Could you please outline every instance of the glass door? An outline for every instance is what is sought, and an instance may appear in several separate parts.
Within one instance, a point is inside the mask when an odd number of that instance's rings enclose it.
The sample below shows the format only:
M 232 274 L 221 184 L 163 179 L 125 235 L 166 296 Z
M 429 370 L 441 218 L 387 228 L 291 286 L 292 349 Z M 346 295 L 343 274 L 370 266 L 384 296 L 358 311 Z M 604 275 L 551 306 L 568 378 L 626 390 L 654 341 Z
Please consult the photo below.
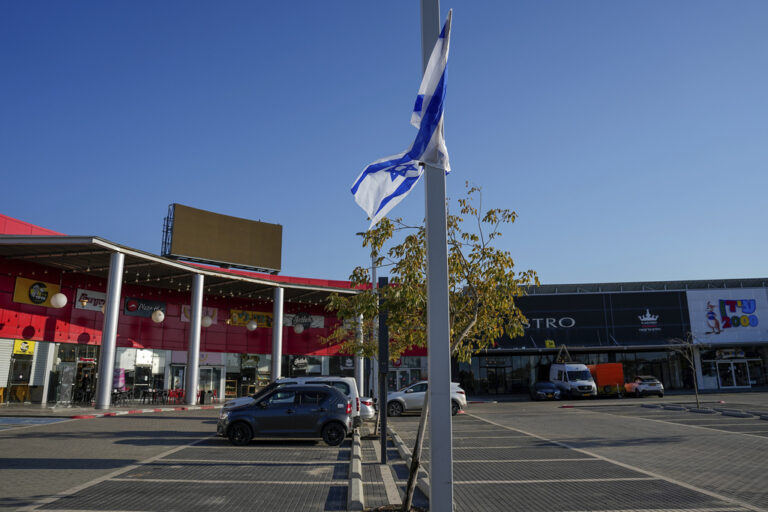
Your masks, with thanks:
M 732 364 L 733 368 L 735 387 L 750 387 L 750 383 L 749 372 L 746 361 L 733 361 Z
M 751 387 L 747 361 L 741 360 L 735 361 L 718 361 L 717 365 L 720 388 L 746 388 Z
M 726 362 L 719 362 L 717 363 L 719 382 L 719 386 L 722 388 L 727 388 L 734 387 L 734 382 L 732 370 L 732 365 L 730 361 Z

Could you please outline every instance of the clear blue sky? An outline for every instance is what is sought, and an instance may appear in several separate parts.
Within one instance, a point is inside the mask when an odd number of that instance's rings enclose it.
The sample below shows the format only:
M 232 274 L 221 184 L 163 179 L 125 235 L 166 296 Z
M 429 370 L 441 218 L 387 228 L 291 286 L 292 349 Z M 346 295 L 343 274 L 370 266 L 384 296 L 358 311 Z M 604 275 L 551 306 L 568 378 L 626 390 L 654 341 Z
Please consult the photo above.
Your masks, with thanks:
M 343 279 L 369 256 L 354 234 L 367 228 L 365 217 L 348 190 L 363 167 L 373 160 L 405 150 L 416 132 L 408 123 L 421 76 L 419 1 L 415 0 L 361 1 L 38 1 L 7 0 L 0 3 L 0 174 L 3 192 L 0 213 L 72 235 L 92 235 L 158 254 L 167 205 L 176 202 L 229 215 L 283 224 L 283 275 Z M 521 269 L 535 268 L 544 283 L 676 280 L 767 276 L 766 197 L 768 182 L 768 2 L 761 0 L 534 1 L 442 0 L 442 13 L 454 8 L 445 126 L 453 172 L 448 178 L 448 195 L 459 196 L 466 180 L 483 187 L 483 206 L 515 209 L 521 217 L 501 240 Z M 423 182 L 392 212 L 416 223 L 423 217 Z

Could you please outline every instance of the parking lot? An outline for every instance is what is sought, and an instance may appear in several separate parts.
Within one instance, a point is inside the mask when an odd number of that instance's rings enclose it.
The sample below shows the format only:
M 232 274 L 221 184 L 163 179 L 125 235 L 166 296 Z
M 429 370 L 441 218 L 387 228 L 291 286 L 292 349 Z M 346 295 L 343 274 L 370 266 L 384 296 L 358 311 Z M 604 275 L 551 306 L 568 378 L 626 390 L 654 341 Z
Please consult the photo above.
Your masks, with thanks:
M 456 511 L 684 511 L 689 512 L 768 511 L 767 477 L 768 422 L 753 414 L 746 417 L 691 412 L 678 404 L 691 400 L 667 397 L 638 400 L 588 400 L 576 402 L 519 402 L 470 404 L 466 413 L 453 417 L 454 502 Z M 197 410 L 78 420 L 0 417 L 7 429 L 0 431 L 0 508 L 11 510 L 141 510 L 186 511 L 203 510 L 336 511 L 348 508 L 351 441 L 334 448 L 313 440 L 256 440 L 242 448 L 214 436 L 217 410 Z M 380 466 L 377 441 L 363 440 L 363 490 L 368 508 L 400 500 L 408 474 L 393 445 L 389 450 L 390 466 Z M 729 411 L 768 412 L 764 394 L 749 394 L 740 402 L 729 396 L 727 405 L 712 397 L 703 405 Z M 413 443 L 419 418 L 414 414 L 388 420 L 407 446 Z M 416 505 L 427 505 L 424 494 L 418 493 Z M 428 438 L 425 445 L 426 470 L 430 448 Z
M 560 402 L 479 404 L 470 405 L 468 414 L 455 417 L 453 425 L 454 497 L 456 511 L 532 510 L 549 511 L 599 510 L 606 511 L 654 510 L 677 511 L 719 511 L 768 510 L 768 489 L 765 485 L 768 466 L 764 454 L 768 448 L 768 422 L 753 415 L 748 418 L 725 416 L 721 413 L 703 414 L 682 410 L 662 409 L 662 405 L 675 407 L 673 398 L 660 400 L 629 400 L 569 402 L 565 408 Z M 408 416 L 389 420 L 407 445 L 412 445 L 419 417 Z M 728 404 L 729 410 L 741 407 L 759 412 L 764 408 L 754 401 L 744 404 Z

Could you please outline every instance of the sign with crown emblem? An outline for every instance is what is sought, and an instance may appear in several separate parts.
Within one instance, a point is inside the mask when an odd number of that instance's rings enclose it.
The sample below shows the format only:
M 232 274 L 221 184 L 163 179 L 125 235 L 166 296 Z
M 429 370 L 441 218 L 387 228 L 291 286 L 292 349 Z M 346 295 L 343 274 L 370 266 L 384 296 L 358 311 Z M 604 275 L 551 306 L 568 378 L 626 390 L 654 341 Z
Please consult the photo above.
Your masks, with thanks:
M 644 314 L 637 317 L 640 322 L 639 332 L 643 333 L 660 332 L 661 330 L 658 321 L 659 315 L 651 314 L 650 309 L 647 308 Z

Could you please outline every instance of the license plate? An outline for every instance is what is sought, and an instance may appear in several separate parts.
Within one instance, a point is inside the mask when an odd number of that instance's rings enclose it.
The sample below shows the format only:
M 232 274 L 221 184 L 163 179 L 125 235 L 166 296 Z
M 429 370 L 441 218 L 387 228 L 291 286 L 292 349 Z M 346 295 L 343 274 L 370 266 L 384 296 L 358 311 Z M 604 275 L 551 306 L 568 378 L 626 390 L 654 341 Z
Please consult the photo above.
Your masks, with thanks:
M 553 396 L 553 394 L 552 393 L 548 393 L 546 396 L 548 397 L 546 398 L 552 398 Z
M 649 383 L 648 386 L 650 387 L 654 387 L 657 385 L 654 383 Z
M 584 393 L 583 395 L 584 397 L 588 397 L 591 396 L 590 393 Z

